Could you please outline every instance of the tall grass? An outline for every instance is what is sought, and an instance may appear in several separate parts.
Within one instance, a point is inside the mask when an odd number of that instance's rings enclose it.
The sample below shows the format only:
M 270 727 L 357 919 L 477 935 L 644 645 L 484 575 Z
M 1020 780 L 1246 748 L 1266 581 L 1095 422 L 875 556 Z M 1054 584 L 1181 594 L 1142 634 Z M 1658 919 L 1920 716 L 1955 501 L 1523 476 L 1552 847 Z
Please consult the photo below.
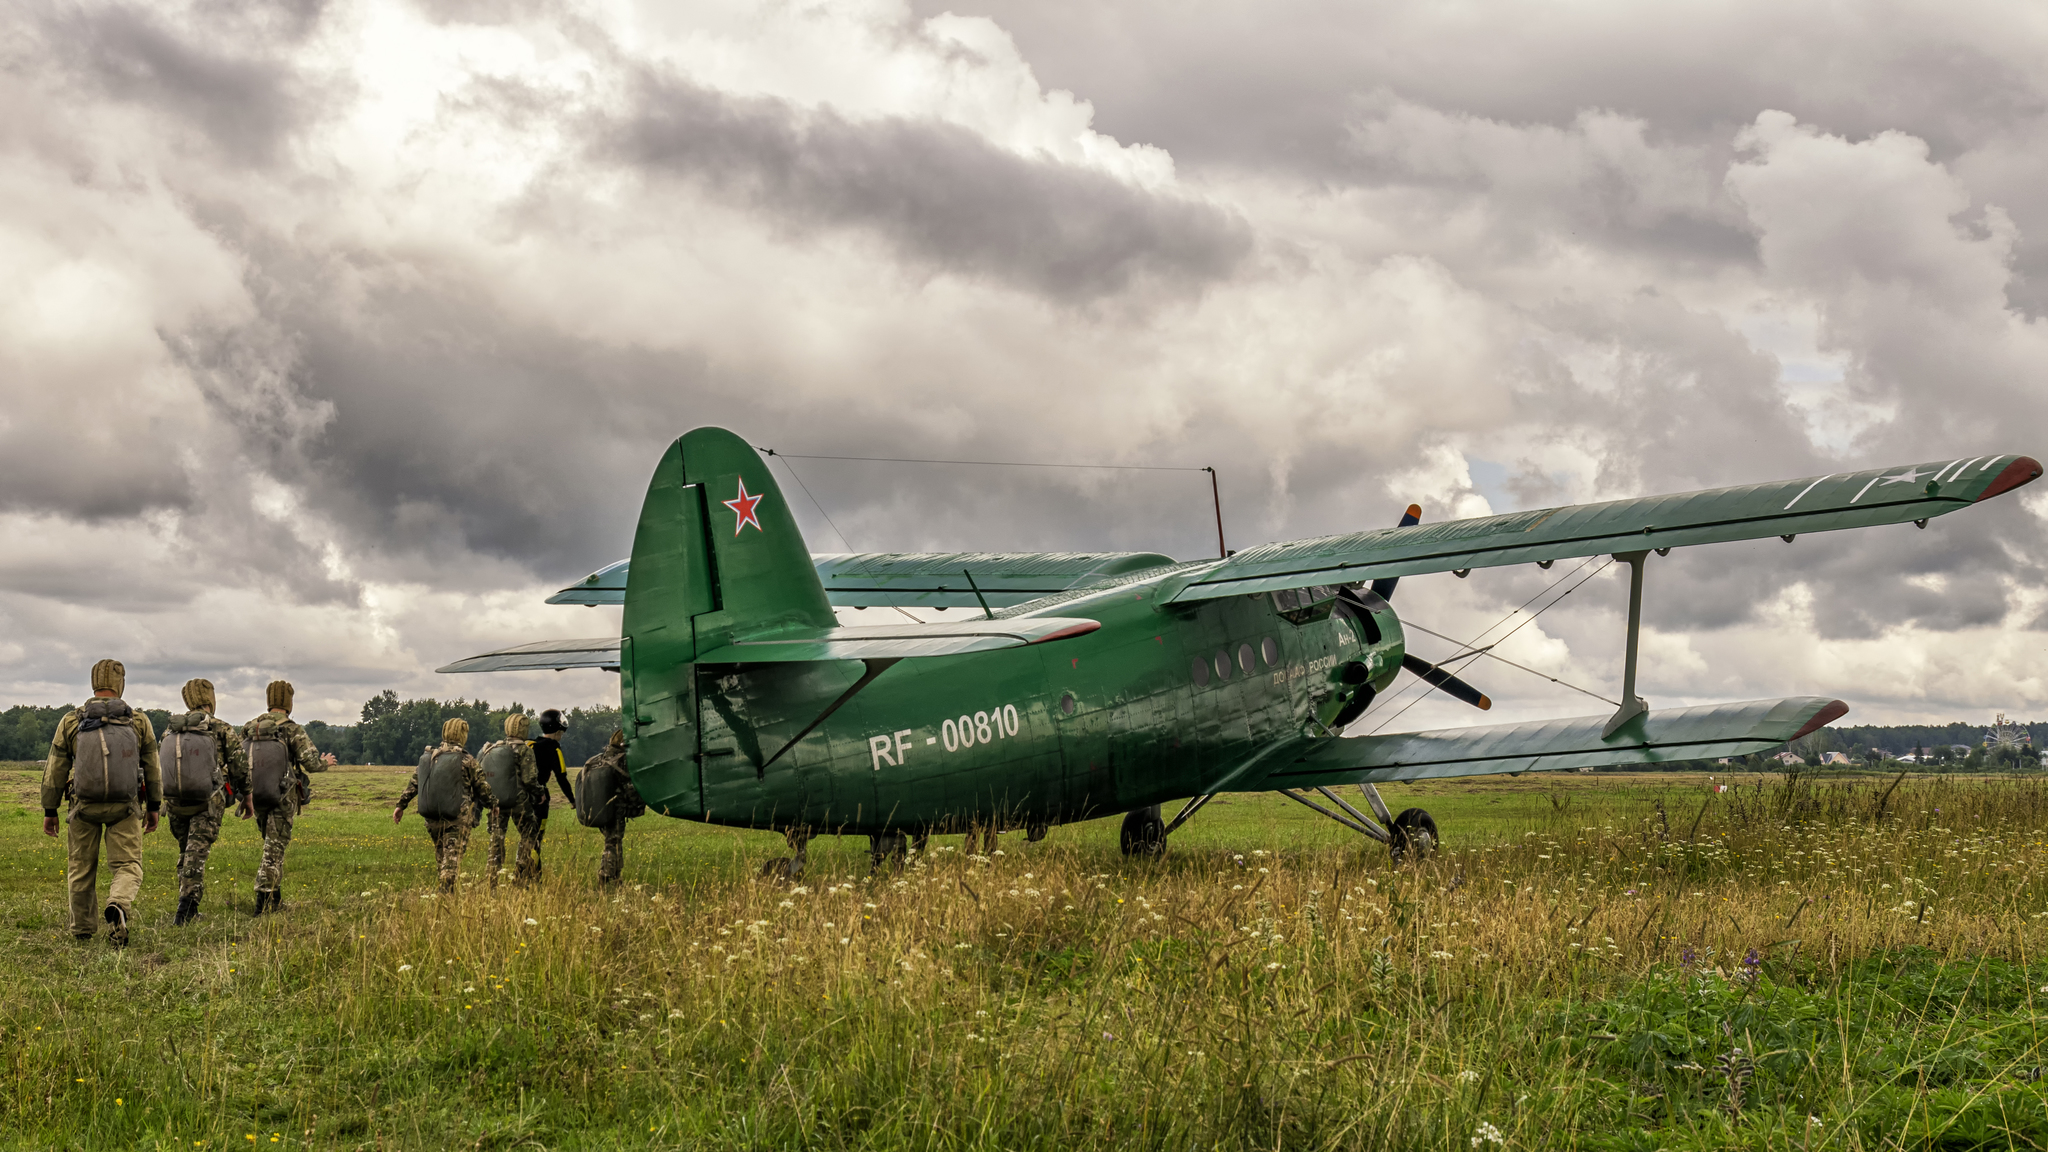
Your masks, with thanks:
M 386 887 L 263 922 L 219 953 L 161 967 L 106 960 L 104 987 L 49 995 L 19 987 L 5 999 L 6 1125 L 26 1145 L 63 1135 L 85 1144 L 407 1146 L 963 1148 L 2037 1147 L 2048 1140 L 2035 1009 L 2048 973 L 2032 961 L 2048 912 L 2039 884 L 2048 786 L 2016 780 L 1779 783 L 1644 807 L 1578 791 L 1545 807 L 1520 836 L 1398 868 L 1360 849 L 1203 851 L 1134 864 L 1098 847 L 1055 842 L 973 857 L 944 846 L 877 876 L 819 868 L 790 886 L 714 870 L 606 893 L 566 879 L 531 890 L 469 886 L 452 896 Z

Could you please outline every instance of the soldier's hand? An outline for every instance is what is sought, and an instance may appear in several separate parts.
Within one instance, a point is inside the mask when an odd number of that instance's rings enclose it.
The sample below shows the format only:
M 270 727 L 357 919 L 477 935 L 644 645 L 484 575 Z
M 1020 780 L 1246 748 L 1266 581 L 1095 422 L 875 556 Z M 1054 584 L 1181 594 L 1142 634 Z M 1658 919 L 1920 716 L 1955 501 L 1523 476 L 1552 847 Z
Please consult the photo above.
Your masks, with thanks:
M 392 812 L 392 820 L 395 825 L 400 824 L 402 820 L 403 811 L 403 807 L 395 807 Z
M 239 808 L 237 813 L 238 817 L 245 820 L 253 817 L 253 804 L 249 801 L 246 798 Z
M 54 837 L 58 835 L 59 827 L 59 821 L 57 816 L 46 816 L 43 821 L 43 831 L 48 836 Z
M 155 811 L 150 811 L 145 813 L 144 826 L 144 830 L 145 834 L 152 833 L 157 829 L 159 821 L 159 814 Z

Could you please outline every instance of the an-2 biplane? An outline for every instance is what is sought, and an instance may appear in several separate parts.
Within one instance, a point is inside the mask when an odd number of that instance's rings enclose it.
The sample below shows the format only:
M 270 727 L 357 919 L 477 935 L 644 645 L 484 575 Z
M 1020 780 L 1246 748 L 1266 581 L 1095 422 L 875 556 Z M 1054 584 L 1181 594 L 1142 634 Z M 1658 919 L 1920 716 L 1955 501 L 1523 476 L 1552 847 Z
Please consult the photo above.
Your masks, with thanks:
M 2027 484 L 2043 472 L 2035 459 L 2007 454 L 1422 525 L 1413 507 L 1398 527 L 1257 547 L 1222 558 L 1180 563 L 1160 554 L 810 554 L 765 460 L 731 431 L 701 427 L 675 440 L 658 461 L 640 513 L 631 556 L 550 598 L 554 604 L 623 603 L 622 636 L 528 644 L 456 662 L 443 673 L 602 666 L 619 671 L 631 776 L 649 807 L 673 817 L 785 832 L 795 854 L 779 866 L 794 873 L 813 834 L 868 834 L 878 863 L 932 832 L 1027 828 L 1034 839 L 1055 824 L 1122 813 L 1125 852 L 1158 853 L 1170 833 L 1219 793 L 1279 791 L 1395 849 L 1429 846 L 1436 828 L 1419 808 L 1392 816 L 1374 786 L 1389 781 L 1725 757 L 1769 750 L 1841 718 L 1848 705 L 1823 695 L 1653 711 L 1634 692 L 1645 561 L 1674 547 L 1929 520 Z M 1607 554 L 1631 568 L 1622 706 L 1611 715 L 1340 739 L 1405 669 L 1482 710 L 1491 702 L 1451 673 L 1409 654 L 1391 599 L 1400 577 Z M 833 607 L 964 607 L 973 619 L 841 626 Z M 1371 814 L 1339 798 L 1338 785 L 1360 785 Z

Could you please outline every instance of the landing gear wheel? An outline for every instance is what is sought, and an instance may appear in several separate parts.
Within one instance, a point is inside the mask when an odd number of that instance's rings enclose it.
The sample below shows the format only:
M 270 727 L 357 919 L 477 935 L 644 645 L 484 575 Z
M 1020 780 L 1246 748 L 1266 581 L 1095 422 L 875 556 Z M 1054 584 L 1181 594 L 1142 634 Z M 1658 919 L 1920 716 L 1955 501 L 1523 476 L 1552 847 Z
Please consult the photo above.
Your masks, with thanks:
M 1437 827 L 1429 813 L 1422 808 L 1407 808 L 1395 817 L 1391 829 L 1392 838 L 1389 845 L 1394 862 L 1398 864 L 1411 850 L 1418 860 L 1429 856 L 1440 843 Z
M 907 857 L 908 839 L 903 832 L 888 832 L 870 836 L 871 870 L 880 872 L 886 863 L 891 867 L 900 867 Z
M 1155 805 L 1130 812 L 1124 817 L 1120 837 L 1120 847 L 1125 856 L 1157 857 L 1164 854 L 1167 836 L 1160 806 Z
M 792 882 L 801 876 L 806 866 L 808 841 L 812 837 L 807 829 L 792 828 L 785 831 L 785 837 L 793 856 L 769 860 L 762 866 L 761 876 L 778 882 Z

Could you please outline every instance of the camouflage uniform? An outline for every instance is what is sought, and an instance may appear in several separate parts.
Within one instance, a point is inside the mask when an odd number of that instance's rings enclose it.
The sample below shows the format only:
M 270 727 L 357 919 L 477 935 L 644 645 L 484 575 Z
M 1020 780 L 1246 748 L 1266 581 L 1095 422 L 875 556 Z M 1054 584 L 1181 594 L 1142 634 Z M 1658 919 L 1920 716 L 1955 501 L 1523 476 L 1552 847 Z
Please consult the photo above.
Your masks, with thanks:
M 211 849 L 218 838 L 228 801 L 223 789 L 215 789 L 205 805 L 188 807 L 173 804 L 169 809 L 170 830 L 179 847 L 180 857 L 177 869 L 182 911 L 188 901 L 194 911 L 203 899 L 206 868 Z M 240 737 L 233 725 L 209 715 L 206 726 L 215 739 L 218 763 L 222 764 L 225 787 L 239 797 L 249 795 L 248 763 Z
M 242 727 L 245 761 L 248 744 L 255 740 L 256 725 L 266 717 L 275 721 L 279 736 L 285 744 L 295 769 L 293 784 L 287 788 L 281 801 L 275 804 L 257 803 L 253 804 L 256 821 L 263 837 L 263 846 L 255 882 L 259 913 L 267 901 L 276 908 L 281 890 L 283 860 L 291 839 L 296 815 L 311 799 L 309 772 L 325 772 L 326 764 L 302 727 L 290 719 L 288 710 L 273 708 Z
M 123 803 L 78 803 L 70 779 L 83 712 L 75 708 L 60 719 L 52 740 L 41 789 L 41 801 L 46 819 L 56 817 L 59 805 L 69 802 L 67 860 L 71 929 L 75 937 L 85 940 L 96 934 L 101 908 L 97 900 L 97 877 L 102 841 L 111 878 L 105 907 L 121 910 L 112 938 L 117 943 L 126 943 L 126 923 L 141 885 L 145 804 L 152 819 L 160 808 L 162 797 L 157 738 L 147 717 L 135 711 L 130 721 L 137 738 L 142 784 L 136 801 Z
M 613 802 L 611 819 L 600 827 L 604 844 L 600 860 L 599 879 L 602 885 L 616 884 L 621 877 L 623 866 L 623 839 L 627 820 L 644 814 L 645 806 L 627 772 L 624 747 L 617 745 L 609 745 L 586 762 L 585 771 L 602 766 L 618 773 L 621 783 L 617 799 Z
M 539 844 L 544 825 L 531 818 L 532 796 L 537 790 L 538 770 L 531 744 L 522 739 L 516 741 L 518 796 L 514 803 L 493 809 L 489 816 L 489 841 L 488 866 L 491 886 L 495 887 L 505 861 L 508 826 L 516 826 L 519 838 L 516 860 L 516 879 L 522 882 L 537 878 L 539 873 Z
M 462 856 L 465 852 L 470 832 L 476 821 L 476 812 L 490 810 L 495 823 L 498 810 L 490 793 L 479 763 L 459 744 L 445 741 L 425 749 L 425 756 L 430 759 L 451 751 L 460 753 L 462 759 L 463 799 L 459 814 L 453 818 L 425 818 L 428 833 L 434 845 L 439 865 L 440 888 L 444 892 L 454 891 Z M 420 782 L 417 772 L 398 799 L 395 813 L 400 816 L 420 792 Z

